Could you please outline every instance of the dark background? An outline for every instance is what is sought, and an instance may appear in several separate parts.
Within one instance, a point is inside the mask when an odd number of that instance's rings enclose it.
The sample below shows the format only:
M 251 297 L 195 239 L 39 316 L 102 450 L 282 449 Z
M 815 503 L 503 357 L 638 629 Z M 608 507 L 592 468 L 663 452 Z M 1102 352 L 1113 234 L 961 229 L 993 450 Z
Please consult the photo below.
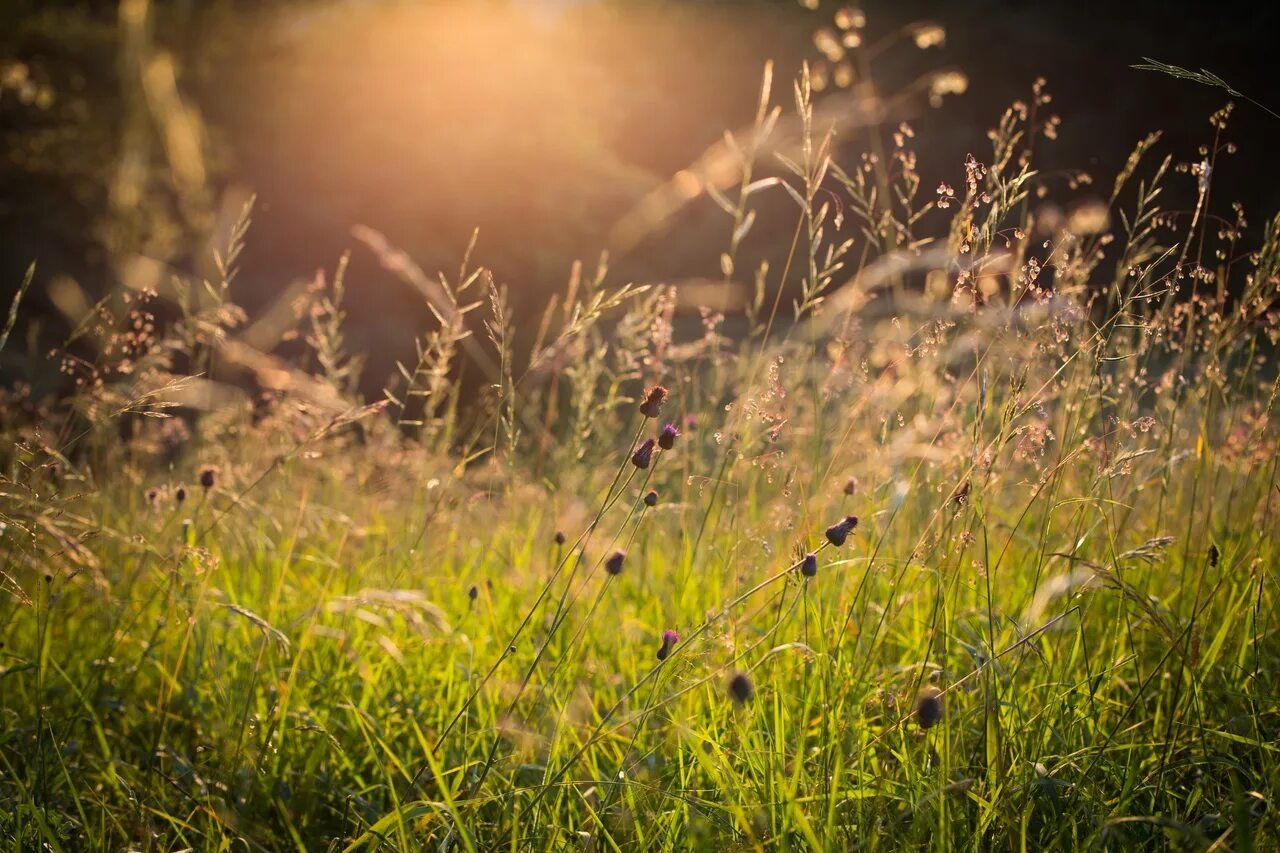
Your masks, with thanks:
M 254 314 L 298 278 L 308 278 L 352 248 L 350 322 L 353 345 L 369 352 L 368 385 L 377 389 L 431 321 L 418 296 L 393 278 L 350 236 L 353 224 L 378 228 L 429 271 L 454 270 L 474 227 L 480 227 L 478 257 L 511 289 L 523 330 L 578 257 L 590 262 L 609 245 L 609 227 L 646 192 L 695 159 L 724 130 L 749 123 L 765 59 L 777 61 L 774 102 L 790 108 L 790 80 L 803 59 L 816 59 L 811 36 L 842 4 L 824 2 L 815 13 L 790 0 L 626 0 L 460 3 L 495 21 L 482 49 L 447 31 L 430 13 L 456 4 L 426 2 L 421 33 L 366 24 L 416 7 L 396 0 L 329 2 L 180 2 L 152 4 L 154 44 L 175 54 L 181 94 L 201 115 L 209 185 L 191 198 L 176 202 L 162 180 L 150 181 L 145 211 L 113 212 L 107 196 L 127 125 L 116 4 L 0 0 L 0 61 L 22 61 L 55 98 L 46 108 L 0 94 L 0 292 L 7 298 L 32 259 L 40 265 L 22 326 L 38 325 L 41 346 L 57 341 L 68 325 L 45 294 L 48 281 L 66 275 L 92 299 L 120 284 L 122 256 L 138 252 L 181 273 L 202 272 L 200 230 L 225 224 L 227 209 L 251 190 L 259 199 L 234 297 Z M 1207 118 L 1231 97 L 1222 91 L 1130 68 L 1144 57 L 1211 71 L 1270 108 L 1280 110 L 1271 55 L 1280 20 L 1276 4 L 1223 2 L 1186 10 L 1156 2 L 868 2 L 864 3 L 870 38 L 924 18 L 946 26 L 946 46 L 924 52 L 902 44 L 876 63 L 879 90 L 892 93 L 930 69 L 953 65 L 969 75 L 969 90 L 934 110 L 922 102 L 910 110 L 927 190 L 943 179 L 960 184 L 964 154 L 988 155 L 985 133 L 1012 100 L 1028 97 L 1032 80 L 1044 75 L 1063 123 L 1059 139 L 1041 148 L 1040 170 L 1083 168 L 1098 178 L 1097 190 L 1054 189 L 1060 201 L 1105 190 L 1138 139 L 1154 129 L 1166 131 L 1157 151 L 1188 162 L 1212 135 Z M 638 246 L 614 255 L 612 280 L 671 281 L 717 275 L 729 225 L 705 198 Z M 1280 120 L 1240 101 L 1226 136 L 1239 146 L 1214 177 L 1218 213 L 1239 199 L 1255 228 L 1280 208 L 1273 161 Z M 791 219 L 764 217 L 746 260 L 775 255 L 790 237 Z M 523 79 L 516 56 L 527 49 L 565 57 L 565 71 L 547 82 Z M 1193 203 L 1191 179 L 1179 175 L 1163 202 L 1174 209 Z M 844 138 L 839 160 L 851 163 L 868 141 Z M 445 68 L 475 68 L 467 77 L 439 76 Z M 13 376 L 22 370 L 10 354 L 0 369 Z M 578 34 L 566 38 L 557 27 L 571 18 Z

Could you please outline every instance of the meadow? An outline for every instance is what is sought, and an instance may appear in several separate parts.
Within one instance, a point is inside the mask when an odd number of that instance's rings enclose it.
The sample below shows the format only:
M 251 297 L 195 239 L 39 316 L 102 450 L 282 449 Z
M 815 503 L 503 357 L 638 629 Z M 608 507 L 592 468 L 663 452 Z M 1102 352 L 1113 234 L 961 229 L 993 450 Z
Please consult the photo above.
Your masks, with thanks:
M 837 160 L 807 73 L 795 81 L 766 79 L 755 123 L 721 148 L 735 185 L 698 184 L 724 213 L 723 291 L 746 284 L 739 310 L 682 315 L 673 288 L 611 282 L 606 258 L 577 266 L 541 316 L 513 316 L 506 288 L 483 267 L 484 235 L 453 271 L 429 273 L 370 231 L 360 240 L 429 302 L 437 320 L 378 400 L 357 393 L 361 357 L 344 342 L 343 315 L 356 290 L 342 261 L 263 317 L 234 305 L 238 255 L 253 235 L 251 205 L 216 254 L 216 275 L 117 292 L 93 307 L 52 358 L 65 379 L 57 397 L 12 383 L 0 411 L 0 837 L 10 849 L 217 850 L 1277 849 L 1278 745 L 1276 344 L 1280 341 L 1280 217 L 1254 225 L 1211 191 L 1231 152 L 1228 107 L 1205 123 L 1205 149 L 1188 163 L 1146 137 L 1118 175 L 1040 174 L 1035 157 L 1059 128 L 1042 81 L 1006 111 L 941 187 L 921 185 L 912 129 L 904 123 L 856 161 Z M 744 265 L 759 198 L 787 199 L 795 229 L 785 266 Z M 296 346 L 284 356 L 254 345 L 272 323 Z M 1166 185 L 1191 188 L 1193 209 L 1164 208 Z M 217 379 L 233 368 L 254 380 L 239 397 Z M 1097 199 L 1053 207 L 1054 196 L 1084 185 Z M 21 347 L 15 299 L 0 347 Z M 533 347 L 516 351 L 517 330 L 535 329 Z M 480 395 L 465 394 L 463 377 L 484 377 Z

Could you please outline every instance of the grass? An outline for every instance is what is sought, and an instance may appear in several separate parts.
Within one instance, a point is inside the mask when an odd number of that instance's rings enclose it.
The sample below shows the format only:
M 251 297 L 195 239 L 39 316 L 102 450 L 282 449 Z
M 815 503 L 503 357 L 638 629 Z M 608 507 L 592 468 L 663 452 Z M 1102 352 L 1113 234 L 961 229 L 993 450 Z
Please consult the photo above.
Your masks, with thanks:
M 4 397 L 0 517 L 0 836 L 14 849 L 846 849 L 1275 849 L 1278 746 L 1276 338 L 1280 219 L 1246 241 L 1242 215 L 1211 212 L 1228 111 L 1215 116 L 1203 161 L 1180 168 L 1147 138 L 1101 200 L 1053 220 L 1037 200 L 1063 188 L 1031 164 L 1058 127 L 1042 85 L 1001 118 L 986 156 L 970 158 L 952 186 L 922 192 L 908 127 L 874 140 L 882 155 L 838 165 L 804 76 L 795 87 L 795 144 L 783 140 L 768 81 L 754 128 L 725 151 L 742 183 L 708 190 L 726 211 L 725 292 L 747 278 L 746 335 L 729 337 L 718 314 L 684 329 L 670 288 L 614 287 L 580 268 L 541 319 L 511 317 L 504 292 L 469 254 L 456 275 L 428 276 L 370 231 L 360 239 L 428 299 L 439 321 L 383 399 L 370 404 L 354 392 L 359 364 L 342 343 L 345 263 L 291 300 L 302 357 L 274 356 L 230 298 L 248 210 L 208 281 L 175 280 L 171 292 L 116 294 L 101 302 L 56 355 L 73 391 L 47 399 L 18 384 Z M 759 197 L 789 197 L 798 220 L 786 268 L 737 271 Z M 1195 210 L 1161 210 L 1161 186 L 1176 179 L 1196 188 Z M 669 421 L 681 433 L 641 468 L 632 456 Z M 465 403 L 458 378 L 469 371 L 492 384 L 479 401 Z M 670 391 L 656 419 L 639 405 L 659 383 Z M 539 329 L 528 356 L 513 353 L 516 327 Z M 269 390 L 251 399 L 226 380 L 239 376 Z

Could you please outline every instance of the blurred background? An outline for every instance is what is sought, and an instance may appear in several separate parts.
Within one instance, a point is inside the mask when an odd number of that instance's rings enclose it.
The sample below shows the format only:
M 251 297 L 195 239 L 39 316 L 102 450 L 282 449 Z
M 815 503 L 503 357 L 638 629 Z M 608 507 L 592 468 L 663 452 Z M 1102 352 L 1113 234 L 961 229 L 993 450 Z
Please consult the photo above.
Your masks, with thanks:
M 212 276 L 210 258 L 251 196 L 257 201 L 232 297 L 253 316 L 348 252 L 348 345 L 368 355 L 364 384 L 375 393 L 433 321 L 425 304 L 367 246 L 371 228 L 430 272 L 455 271 L 476 228 L 476 258 L 510 288 L 517 333 L 532 337 L 542 307 L 580 258 L 590 267 L 608 250 L 611 281 L 681 283 L 692 316 L 706 297 L 697 282 L 721 277 L 719 258 L 730 237 L 730 219 L 698 187 L 696 163 L 731 130 L 751 125 L 766 61 L 774 67 L 773 100 L 791 114 L 791 82 L 805 61 L 815 68 L 819 109 L 839 118 L 838 161 L 848 165 L 910 121 L 927 193 L 941 180 L 961 184 L 965 154 L 988 157 L 987 129 L 1043 75 L 1062 124 L 1041 162 L 1058 203 L 1095 192 L 1074 178 L 1084 169 L 1106 188 L 1139 138 L 1163 128 L 1162 150 L 1189 162 L 1213 135 L 1207 117 L 1231 98 L 1223 91 L 1129 68 L 1144 57 L 1215 72 L 1244 94 L 1280 111 L 1267 52 L 1280 24 L 1276 4 L 1221 2 L 1186 15 L 1165 3 L 867 0 L 856 7 L 826 0 L 147 0 L 3 0 L 0 4 L 0 296 L 5 306 L 32 260 L 39 265 L 16 335 L 40 350 L 58 344 L 99 298 L 118 289 L 162 288 L 172 276 Z M 1280 120 L 1240 102 L 1226 136 L 1238 145 L 1214 182 L 1223 205 L 1239 199 L 1256 225 L 1280 207 L 1280 186 L 1264 181 Z M 786 255 L 795 213 L 781 193 L 766 198 L 738 269 Z M 1193 202 L 1194 179 L 1183 176 L 1164 201 L 1173 208 Z M 31 369 L 9 351 L 0 364 L 6 382 Z

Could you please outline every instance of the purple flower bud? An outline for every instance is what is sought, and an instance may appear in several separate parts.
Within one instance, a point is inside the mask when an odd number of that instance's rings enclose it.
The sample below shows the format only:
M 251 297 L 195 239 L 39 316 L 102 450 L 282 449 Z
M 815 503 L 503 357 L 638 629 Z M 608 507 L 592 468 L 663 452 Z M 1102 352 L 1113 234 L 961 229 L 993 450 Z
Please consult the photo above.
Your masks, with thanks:
M 567 540 L 566 534 L 562 531 L 556 531 L 554 536 L 554 540 L 556 545 L 564 545 Z
M 649 490 L 644 496 L 643 500 L 646 506 L 651 507 L 655 506 L 658 501 L 658 494 L 656 490 Z
M 679 634 L 673 630 L 665 630 L 661 637 L 661 646 L 657 653 L 657 658 L 660 662 L 666 660 L 674 646 L 679 642 L 680 638 Z
M 676 427 L 673 423 L 667 423 L 660 432 L 658 439 L 658 443 L 661 448 L 665 450 L 669 450 L 673 448 L 676 439 L 679 433 Z
M 174 495 L 175 499 L 178 504 L 182 504 L 185 500 L 187 496 L 187 491 L 185 487 L 180 485 L 176 489 Z
M 648 469 L 651 463 L 655 446 L 655 439 L 649 438 L 644 441 L 635 451 L 631 459 L 633 465 L 641 469 Z
M 921 729 L 926 730 L 938 724 L 944 716 L 944 709 L 941 690 L 935 686 L 930 685 L 922 689 L 917 697 L 914 713 L 917 722 Z
M 216 481 L 216 469 L 210 466 L 201 469 L 199 481 L 201 486 L 206 490 L 213 488 Z
M 749 675 L 744 672 L 737 672 L 730 679 L 728 683 L 728 692 L 732 700 L 739 705 L 745 704 L 753 699 L 755 692 L 753 683 Z
M 668 390 L 664 387 L 660 385 L 655 385 L 646 392 L 646 396 L 639 408 L 641 413 L 648 418 L 657 418 L 668 396 Z
M 831 544 L 838 547 L 843 545 L 852 531 L 856 528 L 859 519 L 855 516 L 849 515 L 839 522 L 828 528 L 825 532 L 826 537 Z
M 626 556 L 626 552 L 622 550 L 616 550 L 610 555 L 605 564 L 605 569 L 608 574 L 612 576 L 617 576 L 622 572 L 624 561 Z
M 805 557 L 801 565 L 801 573 L 804 577 L 811 578 L 816 576 L 818 567 L 817 556 L 813 553 L 808 553 Z

